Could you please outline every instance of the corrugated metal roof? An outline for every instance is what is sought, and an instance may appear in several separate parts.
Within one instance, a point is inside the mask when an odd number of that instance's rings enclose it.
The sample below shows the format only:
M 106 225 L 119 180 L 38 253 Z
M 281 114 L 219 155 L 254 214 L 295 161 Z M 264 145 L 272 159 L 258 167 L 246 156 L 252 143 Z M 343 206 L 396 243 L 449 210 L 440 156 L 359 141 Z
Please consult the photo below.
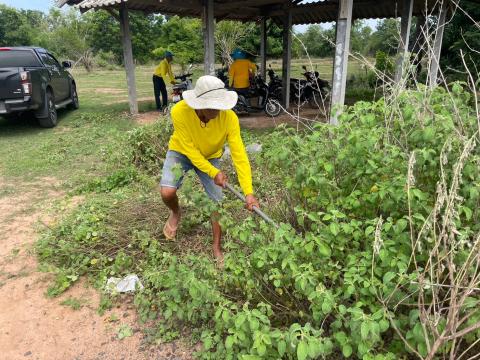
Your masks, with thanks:
M 115 6 L 122 3 L 122 2 L 126 2 L 129 0 L 85 0 L 83 1 L 77 5 L 80 9 L 88 9 L 100 7 L 110 7 Z
M 338 0 L 303 1 L 293 0 L 214 0 L 214 11 L 216 19 L 228 19 L 246 21 L 254 21 L 263 16 L 272 17 L 279 22 L 285 11 L 286 6 L 292 10 L 292 24 L 307 24 L 337 21 Z M 66 4 L 76 6 L 82 11 L 87 11 L 91 9 L 112 8 L 118 8 L 123 2 L 130 10 L 138 10 L 146 12 L 154 12 L 169 15 L 191 16 L 196 17 L 201 16 L 202 12 L 201 2 L 197 0 L 57 0 L 57 5 L 62 6 Z M 399 17 L 403 4 L 403 0 L 353 0 L 353 19 L 388 18 Z M 417 15 L 439 7 L 438 0 L 416 0 L 414 4 L 413 14 Z M 471 1 L 480 3 L 480 0 L 469 0 Z

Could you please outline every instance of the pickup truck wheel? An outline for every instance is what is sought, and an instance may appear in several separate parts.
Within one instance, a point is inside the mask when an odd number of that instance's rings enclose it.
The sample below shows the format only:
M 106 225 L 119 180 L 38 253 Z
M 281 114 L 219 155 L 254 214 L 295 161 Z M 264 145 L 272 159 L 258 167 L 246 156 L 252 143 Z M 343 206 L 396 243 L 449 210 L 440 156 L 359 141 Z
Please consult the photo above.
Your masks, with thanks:
M 72 83 L 71 94 L 71 102 L 68 106 L 69 109 L 71 109 L 75 110 L 79 108 L 79 102 L 77 90 L 75 85 L 73 84 Z
M 55 106 L 54 95 L 50 92 L 52 91 L 47 91 L 46 94 L 47 117 L 42 118 L 38 118 L 38 121 L 41 127 L 47 128 L 51 128 L 56 126 L 57 124 L 57 112 Z

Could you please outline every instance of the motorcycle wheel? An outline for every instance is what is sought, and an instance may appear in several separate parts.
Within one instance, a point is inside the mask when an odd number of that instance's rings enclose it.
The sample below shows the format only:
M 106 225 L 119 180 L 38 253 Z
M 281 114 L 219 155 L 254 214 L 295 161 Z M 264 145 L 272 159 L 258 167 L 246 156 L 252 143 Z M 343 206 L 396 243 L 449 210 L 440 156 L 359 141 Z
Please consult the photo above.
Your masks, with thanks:
M 265 107 L 265 113 L 270 116 L 275 117 L 279 115 L 282 109 L 280 103 L 276 100 L 269 99 L 266 104 Z

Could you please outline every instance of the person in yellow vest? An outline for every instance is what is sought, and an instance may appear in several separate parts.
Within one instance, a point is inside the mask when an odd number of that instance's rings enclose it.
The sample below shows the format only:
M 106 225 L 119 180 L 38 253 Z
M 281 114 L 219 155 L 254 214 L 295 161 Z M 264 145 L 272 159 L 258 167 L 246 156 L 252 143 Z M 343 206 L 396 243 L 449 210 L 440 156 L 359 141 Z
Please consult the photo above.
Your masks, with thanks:
M 250 78 L 254 76 L 256 69 L 256 65 L 246 58 L 246 53 L 239 49 L 235 49 L 235 51 L 231 55 L 234 60 L 232 64 L 229 69 L 229 86 L 237 91 L 241 93 L 247 91 L 250 85 Z
M 221 202 L 223 197 L 222 188 L 226 187 L 227 177 L 220 167 L 220 161 L 225 143 L 229 144 L 234 165 L 240 185 L 246 198 L 246 207 L 252 212 L 253 206 L 260 207 L 253 192 L 251 168 L 244 145 L 241 138 L 239 120 L 236 114 L 231 110 L 236 104 L 238 97 L 236 92 L 227 90 L 223 81 L 214 76 L 206 75 L 199 78 L 193 90 L 183 91 L 183 100 L 177 103 L 171 110 L 171 114 L 174 130 L 169 142 L 168 151 L 164 162 L 160 184 L 160 192 L 164 202 L 171 211 L 163 229 L 165 237 L 170 240 L 175 239 L 180 220 L 181 214 L 176 190 L 180 188 L 185 173 L 190 170 L 194 170 L 198 176 L 208 196 L 215 202 Z M 223 259 L 223 254 L 221 248 L 221 238 L 222 232 L 218 219 L 218 214 L 214 213 L 212 216 L 213 254 L 221 266 Z M 175 174 L 178 167 L 183 170 L 181 177 Z
M 161 111 L 167 106 L 168 102 L 168 95 L 166 87 L 166 81 L 168 77 L 170 83 L 175 85 L 175 79 L 171 67 L 171 63 L 173 59 L 173 55 L 170 51 L 166 51 L 163 59 L 155 69 L 154 72 L 153 77 L 154 93 L 157 111 Z M 162 103 L 160 100 L 160 92 L 162 95 Z

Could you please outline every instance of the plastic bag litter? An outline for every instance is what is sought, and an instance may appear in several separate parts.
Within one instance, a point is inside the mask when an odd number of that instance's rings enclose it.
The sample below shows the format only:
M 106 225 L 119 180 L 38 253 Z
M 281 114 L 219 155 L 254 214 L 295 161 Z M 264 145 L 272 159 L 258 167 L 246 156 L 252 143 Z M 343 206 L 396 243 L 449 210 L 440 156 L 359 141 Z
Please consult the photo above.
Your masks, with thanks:
M 248 154 L 252 154 L 259 153 L 262 151 L 262 144 L 257 143 L 253 143 L 246 146 L 246 151 Z M 227 146 L 226 145 L 223 154 L 221 158 L 223 160 L 232 158 L 231 157 L 231 152 L 229 147 Z
M 257 143 L 254 143 L 247 145 L 246 148 L 247 153 L 254 154 L 254 153 L 258 153 L 262 151 L 262 144 Z
M 125 278 L 120 278 L 112 277 L 107 280 L 106 287 L 107 291 L 111 292 L 115 291 L 120 293 L 133 292 L 137 290 L 142 290 L 144 287 L 140 281 L 137 275 L 131 274 L 124 277 Z

